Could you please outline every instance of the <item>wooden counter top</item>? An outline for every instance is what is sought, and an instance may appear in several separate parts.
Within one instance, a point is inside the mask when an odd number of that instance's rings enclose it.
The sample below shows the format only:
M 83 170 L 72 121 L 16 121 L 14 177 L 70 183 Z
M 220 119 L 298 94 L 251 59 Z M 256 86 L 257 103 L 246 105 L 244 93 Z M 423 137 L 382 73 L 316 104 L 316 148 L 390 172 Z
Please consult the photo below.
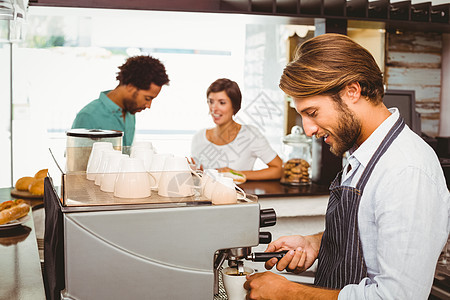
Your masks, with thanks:
M 257 195 L 260 198 L 286 197 L 301 196 L 314 196 L 329 195 L 329 191 L 328 186 L 318 185 L 314 183 L 309 185 L 295 186 L 281 184 L 279 180 L 268 180 L 266 181 L 248 181 L 243 184 L 239 185 L 246 193 Z
M 20 226 L 15 227 L 7 230 L 0 230 L 0 299 L 6 299 L 10 300 L 21 299 L 45 299 L 45 294 L 37 243 L 31 209 L 29 213 L 30 218 Z M 0 191 L 0 202 L 14 199 L 10 194 L 11 189 L 3 187 Z

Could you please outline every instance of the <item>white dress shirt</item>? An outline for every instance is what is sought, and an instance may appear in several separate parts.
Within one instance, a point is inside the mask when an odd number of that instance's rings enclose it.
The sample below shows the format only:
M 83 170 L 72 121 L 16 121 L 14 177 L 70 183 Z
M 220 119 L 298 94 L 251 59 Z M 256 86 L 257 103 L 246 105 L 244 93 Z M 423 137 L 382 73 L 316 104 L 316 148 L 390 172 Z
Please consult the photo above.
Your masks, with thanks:
M 358 213 L 359 233 L 368 275 L 360 283 L 345 286 L 339 294 L 339 299 L 428 299 L 432 284 L 437 260 L 450 232 L 450 195 L 446 185 L 442 169 L 435 152 L 420 138 L 406 126 L 377 163 L 363 192 Z M 342 184 L 355 187 L 370 159 L 388 132 L 400 116 L 396 108 L 390 110 L 392 115 L 382 123 L 358 149 L 351 153 L 348 162 L 352 167 L 350 171 L 342 176 Z

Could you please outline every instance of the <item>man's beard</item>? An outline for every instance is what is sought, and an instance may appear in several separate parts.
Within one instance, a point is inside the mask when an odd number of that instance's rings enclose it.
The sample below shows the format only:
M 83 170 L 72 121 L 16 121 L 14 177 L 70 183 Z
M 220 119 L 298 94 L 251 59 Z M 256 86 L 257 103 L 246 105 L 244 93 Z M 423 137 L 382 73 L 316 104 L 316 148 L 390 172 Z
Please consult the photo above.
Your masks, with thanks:
M 345 103 L 341 102 L 335 105 L 337 109 L 338 113 L 338 125 L 334 132 L 333 136 L 336 142 L 330 147 L 330 151 L 336 156 L 340 157 L 347 151 L 353 147 L 356 143 L 360 135 L 361 131 L 361 122 L 355 115 L 348 107 Z
M 124 107 L 124 111 L 134 115 L 140 108 L 137 107 L 136 102 L 138 91 L 134 92 L 131 98 L 125 98 L 123 102 Z

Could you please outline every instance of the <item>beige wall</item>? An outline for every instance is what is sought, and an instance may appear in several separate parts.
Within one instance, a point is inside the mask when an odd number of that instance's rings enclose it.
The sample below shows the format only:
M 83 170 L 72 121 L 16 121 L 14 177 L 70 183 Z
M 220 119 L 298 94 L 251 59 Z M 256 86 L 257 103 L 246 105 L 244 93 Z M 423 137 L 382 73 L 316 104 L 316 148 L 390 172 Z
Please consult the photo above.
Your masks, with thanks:
M 367 49 L 374 57 L 376 61 L 382 72 L 384 72 L 385 60 L 385 31 L 382 29 L 365 29 L 349 28 L 347 34 L 351 38 L 358 43 Z

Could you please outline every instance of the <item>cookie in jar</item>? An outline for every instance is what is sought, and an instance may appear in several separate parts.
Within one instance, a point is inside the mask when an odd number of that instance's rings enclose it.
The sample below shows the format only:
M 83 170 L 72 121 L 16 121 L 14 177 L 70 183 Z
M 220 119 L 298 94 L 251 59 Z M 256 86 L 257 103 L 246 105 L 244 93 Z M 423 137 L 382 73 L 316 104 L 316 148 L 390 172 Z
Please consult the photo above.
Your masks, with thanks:
M 293 185 L 306 185 L 311 183 L 311 169 L 310 167 L 312 159 L 311 150 L 311 138 L 307 137 L 300 126 L 293 126 L 290 134 L 283 138 L 283 173 L 280 182 L 284 184 Z
M 295 158 L 287 161 L 284 165 L 281 181 L 283 183 L 295 185 L 302 185 L 309 184 L 311 180 L 310 177 L 310 164 L 306 160 L 299 158 Z

